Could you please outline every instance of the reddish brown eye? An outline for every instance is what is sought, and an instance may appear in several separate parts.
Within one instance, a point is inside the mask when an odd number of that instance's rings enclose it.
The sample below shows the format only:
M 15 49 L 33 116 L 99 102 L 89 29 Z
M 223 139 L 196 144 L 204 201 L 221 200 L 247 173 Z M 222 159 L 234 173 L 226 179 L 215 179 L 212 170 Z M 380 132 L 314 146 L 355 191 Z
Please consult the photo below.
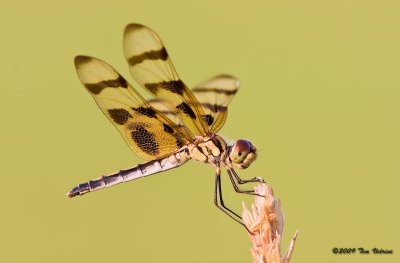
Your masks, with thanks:
M 252 143 L 246 140 L 240 139 L 235 142 L 229 155 L 229 157 L 235 167 L 242 169 L 246 169 L 256 158 L 256 149 L 252 144 Z
M 246 140 L 245 140 L 239 139 L 241 140 L 237 140 L 235 144 L 235 150 L 238 154 L 239 156 L 244 153 L 249 153 L 252 147 L 250 143 Z

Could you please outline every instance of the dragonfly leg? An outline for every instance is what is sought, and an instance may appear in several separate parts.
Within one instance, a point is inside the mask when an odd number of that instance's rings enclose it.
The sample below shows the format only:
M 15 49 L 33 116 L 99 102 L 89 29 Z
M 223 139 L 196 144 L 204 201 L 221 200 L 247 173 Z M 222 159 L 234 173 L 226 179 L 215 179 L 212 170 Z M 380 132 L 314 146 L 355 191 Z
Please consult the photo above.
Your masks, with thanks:
M 226 214 L 231 218 L 243 226 L 244 226 L 247 231 L 251 234 L 253 234 L 242 221 L 242 217 L 237 214 L 227 207 L 225 206 L 222 195 L 221 176 L 221 171 L 219 167 L 217 167 L 217 171 L 215 181 L 214 202 L 214 203 L 217 207 L 219 209 Z
M 243 184 L 255 182 L 261 183 L 265 183 L 264 179 L 260 177 L 255 177 L 251 179 L 247 180 L 242 180 L 235 171 L 234 169 L 230 169 L 230 170 L 233 174 L 239 184 Z
M 254 190 L 243 190 L 239 188 L 234 179 L 230 170 L 227 170 L 230 180 L 234 189 L 237 193 L 249 194 L 250 195 L 255 195 L 263 197 L 263 196 L 256 193 L 255 192 Z

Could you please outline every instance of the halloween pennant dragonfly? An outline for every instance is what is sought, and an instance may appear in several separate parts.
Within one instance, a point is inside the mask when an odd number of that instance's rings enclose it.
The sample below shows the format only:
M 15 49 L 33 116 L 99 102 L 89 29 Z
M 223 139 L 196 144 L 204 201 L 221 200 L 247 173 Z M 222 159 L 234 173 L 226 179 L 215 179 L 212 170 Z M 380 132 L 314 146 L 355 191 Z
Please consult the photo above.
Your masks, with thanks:
M 223 125 L 227 117 L 227 105 L 239 89 L 239 80 L 229 75 L 219 75 L 190 90 L 179 77 L 161 40 L 157 34 L 149 28 L 139 24 L 129 24 L 124 30 L 123 46 L 124 54 L 129 66 L 130 71 L 136 82 L 153 95 L 154 99 L 146 101 L 122 76 L 107 63 L 97 58 L 85 56 L 76 56 L 75 65 L 80 80 L 103 112 L 114 125 L 134 152 L 148 162 L 126 170 L 122 170 L 116 173 L 83 183 L 73 188 L 67 195 L 73 197 L 171 169 L 182 165 L 191 159 L 212 165 L 216 168 L 214 202 L 217 207 L 236 221 L 242 224 L 240 216 L 224 205 L 222 196 L 221 181 L 221 166 L 225 168 L 236 192 L 242 193 L 255 194 L 253 190 L 240 190 L 238 185 L 250 182 L 264 182 L 262 178 L 256 177 L 249 180 L 242 180 L 233 168 L 246 169 L 256 158 L 256 149 L 251 142 L 241 139 L 230 145 L 217 133 Z

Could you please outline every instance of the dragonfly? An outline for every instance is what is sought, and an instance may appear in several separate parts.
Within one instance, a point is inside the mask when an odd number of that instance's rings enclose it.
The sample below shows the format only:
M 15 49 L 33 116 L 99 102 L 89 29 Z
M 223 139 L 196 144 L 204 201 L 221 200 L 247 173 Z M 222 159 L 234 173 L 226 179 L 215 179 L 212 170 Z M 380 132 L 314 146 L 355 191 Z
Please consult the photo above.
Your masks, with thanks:
M 159 36 L 153 30 L 143 25 L 134 23 L 126 26 L 123 38 L 123 50 L 131 75 L 138 84 L 153 95 L 152 99 L 146 101 L 131 84 L 109 64 L 99 59 L 88 56 L 76 56 L 74 62 L 79 79 L 102 111 L 115 126 L 131 149 L 140 157 L 148 161 L 146 163 L 80 184 L 67 193 L 67 197 L 73 197 L 179 167 L 191 159 L 202 163 L 211 164 L 215 169 L 214 204 L 227 215 L 244 226 L 241 217 L 226 205 L 223 200 L 221 182 L 221 167 L 226 170 L 235 191 L 241 193 L 257 195 L 253 190 L 242 190 L 238 185 L 254 182 L 265 182 L 260 176 L 247 180 L 241 179 L 234 169 L 247 169 L 257 157 L 256 147 L 248 140 L 240 139 L 230 144 L 217 133 L 223 126 L 227 118 L 227 106 L 239 89 L 240 83 L 235 77 L 225 74 L 216 76 L 190 90 L 179 77 Z

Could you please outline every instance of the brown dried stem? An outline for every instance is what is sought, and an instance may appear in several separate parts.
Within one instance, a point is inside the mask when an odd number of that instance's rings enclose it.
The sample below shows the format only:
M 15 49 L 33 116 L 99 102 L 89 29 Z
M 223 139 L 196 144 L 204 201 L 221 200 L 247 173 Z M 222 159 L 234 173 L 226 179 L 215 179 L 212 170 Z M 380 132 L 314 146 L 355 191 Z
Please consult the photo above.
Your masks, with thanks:
M 270 186 L 264 184 L 255 187 L 255 192 L 262 196 L 256 196 L 253 204 L 252 205 L 252 213 L 243 205 L 243 220 L 248 229 L 253 233 L 250 237 L 254 247 L 251 249 L 254 263 L 289 263 L 294 247 L 298 232 L 297 230 L 285 255 L 281 256 L 281 240 L 283 233 L 284 220 L 280 200 L 274 199 L 273 190 Z

